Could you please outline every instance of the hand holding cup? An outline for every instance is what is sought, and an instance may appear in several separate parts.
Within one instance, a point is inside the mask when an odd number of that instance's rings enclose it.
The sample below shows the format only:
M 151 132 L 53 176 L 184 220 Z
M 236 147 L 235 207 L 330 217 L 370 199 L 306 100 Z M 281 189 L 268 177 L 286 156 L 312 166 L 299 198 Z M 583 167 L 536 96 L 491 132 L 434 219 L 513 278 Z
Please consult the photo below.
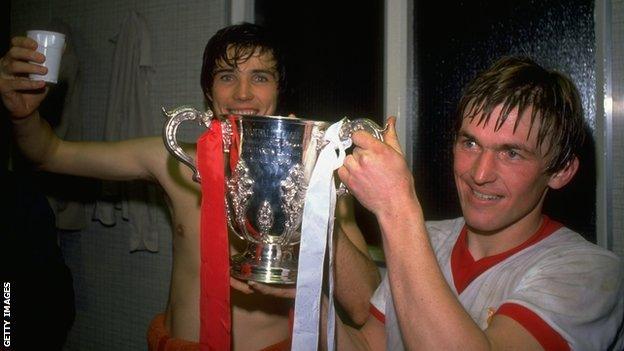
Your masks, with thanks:
M 46 82 L 42 80 L 32 80 L 27 77 L 31 74 L 46 75 L 48 69 L 42 65 L 46 59 L 44 55 L 36 51 L 38 45 L 33 39 L 25 37 L 14 37 L 11 41 L 11 47 L 7 53 L 0 59 L 0 93 L 5 106 L 13 118 L 23 118 L 28 116 L 36 110 L 46 94 Z
M 28 77 L 34 80 L 42 80 L 51 83 L 57 83 L 61 60 L 65 45 L 65 35 L 61 33 L 41 30 L 31 30 L 27 32 L 27 36 L 37 42 L 37 52 L 39 52 L 45 56 L 45 61 L 42 65 L 48 69 L 45 75 L 31 73 Z

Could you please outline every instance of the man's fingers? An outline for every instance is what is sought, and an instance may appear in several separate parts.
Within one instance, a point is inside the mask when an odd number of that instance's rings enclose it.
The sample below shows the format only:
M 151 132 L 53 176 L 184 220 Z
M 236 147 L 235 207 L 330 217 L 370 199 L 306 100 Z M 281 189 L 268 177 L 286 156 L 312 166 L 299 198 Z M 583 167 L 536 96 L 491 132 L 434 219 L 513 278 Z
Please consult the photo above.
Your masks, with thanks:
M 342 166 L 337 171 L 339 178 L 344 185 L 348 188 L 350 184 L 351 180 L 351 171 L 355 170 L 358 164 L 353 155 L 348 155 L 345 159 Z
M 403 154 L 398 138 L 396 131 L 396 117 L 390 116 L 387 121 L 385 130 L 383 135 L 384 141 L 382 142 L 392 147 L 396 151 L 402 155 Z M 378 140 L 370 134 L 366 132 L 362 131 L 358 131 L 352 134 L 352 140 L 354 145 L 363 149 L 369 149 L 377 147 L 381 145 L 381 141 Z
M 240 281 L 234 278 L 230 277 L 230 286 L 235 289 L 243 293 L 248 294 L 252 294 L 254 291 L 248 284 L 242 281 Z
M 387 145 L 391 146 L 394 150 L 401 154 L 403 154 L 400 143 L 399 144 L 398 136 L 396 132 L 396 117 L 390 116 L 387 121 L 387 125 L 386 130 L 384 133 L 384 141 Z
M 263 294 L 283 298 L 295 298 L 296 292 L 296 288 L 292 287 L 277 287 L 264 284 L 252 281 L 248 284 L 256 291 Z
M 297 290 L 293 287 L 277 287 L 259 283 L 252 281 L 244 282 L 234 278 L 230 277 L 230 286 L 235 289 L 243 293 L 247 294 L 251 294 L 255 292 L 267 295 L 283 298 L 294 298 Z
M 14 60 L 33 61 L 39 63 L 43 63 L 45 60 L 45 56 L 41 53 L 34 50 L 30 48 L 18 47 L 12 47 L 7 54 L 9 56 Z
M 10 78 L 18 76 L 22 76 L 30 73 L 45 75 L 48 70 L 45 66 L 29 63 L 24 61 L 20 61 L 12 60 L 11 62 L 2 67 L 2 78 Z
M 369 149 L 373 147 L 378 144 L 382 142 L 374 137 L 369 133 L 364 131 L 357 131 L 352 134 L 351 138 L 354 145 L 363 149 Z
M 32 80 L 25 78 L 16 78 L 18 79 L 7 80 L 3 81 L 0 85 L 0 93 L 4 94 L 17 91 L 30 91 L 39 90 L 45 88 L 45 81 L 40 81 Z
M 345 168 L 348 170 L 354 169 L 358 165 L 358 161 L 356 161 L 356 155 L 350 155 L 346 156 L 343 162 L 343 167 L 340 168 Z M 358 151 L 354 150 L 354 153 L 360 153 L 359 149 Z
M 348 187 L 349 179 L 349 173 L 348 169 L 346 165 L 344 165 L 337 170 L 338 176 L 341 181 L 344 185 Z
M 23 47 L 28 48 L 33 50 L 37 50 L 36 49 L 38 45 L 36 41 L 34 39 L 26 37 L 20 36 L 16 36 L 11 39 L 11 42 L 12 46 L 17 47 Z

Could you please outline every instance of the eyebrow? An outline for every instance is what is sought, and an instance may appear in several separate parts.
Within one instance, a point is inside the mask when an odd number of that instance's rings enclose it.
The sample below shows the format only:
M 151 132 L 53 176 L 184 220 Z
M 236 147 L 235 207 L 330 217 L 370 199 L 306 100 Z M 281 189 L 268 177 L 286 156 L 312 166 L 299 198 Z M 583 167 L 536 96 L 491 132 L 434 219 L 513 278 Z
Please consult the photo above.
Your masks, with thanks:
M 251 73 L 256 74 L 260 73 L 263 74 L 268 74 L 273 76 L 277 76 L 277 72 L 278 73 L 276 69 L 255 69 L 251 70 Z M 237 70 L 233 67 L 226 67 L 222 68 L 219 68 L 215 69 L 213 75 L 216 75 L 220 73 L 228 73 L 236 71 Z
M 520 150 L 531 155 L 536 155 L 536 151 L 529 149 L 524 145 L 515 143 L 505 143 L 501 144 L 494 145 L 494 150 L 508 150 L 512 149 L 516 150 Z M 458 138 L 465 138 L 479 142 L 477 138 L 471 134 L 465 131 L 460 131 L 458 134 Z
M 252 70 L 252 73 L 261 73 L 268 74 L 273 76 L 277 76 L 277 72 L 278 73 L 276 69 L 256 69 Z

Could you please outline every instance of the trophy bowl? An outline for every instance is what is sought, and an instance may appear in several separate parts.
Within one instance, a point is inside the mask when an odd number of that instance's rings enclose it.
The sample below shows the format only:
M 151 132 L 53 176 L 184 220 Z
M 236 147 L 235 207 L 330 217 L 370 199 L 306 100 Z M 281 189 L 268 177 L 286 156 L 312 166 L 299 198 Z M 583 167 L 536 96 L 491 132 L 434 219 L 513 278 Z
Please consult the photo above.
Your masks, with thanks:
M 302 119 L 297 117 L 233 115 L 212 116 L 189 107 L 180 107 L 170 111 L 162 110 L 169 118 L 163 130 L 165 145 L 172 155 L 192 169 L 194 173 L 193 179 L 201 183 L 201 176 L 198 172 L 194 160 L 181 149 L 176 140 L 177 127 L 184 121 L 195 120 L 209 129 L 213 119 L 219 119 L 222 128 L 224 158 L 235 162 L 225 162 L 225 197 L 227 222 L 231 231 L 246 243 L 246 251 L 231 257 L 230 275 L 239 279 L 278 284 L 295 284 L 297 271 L 297 255 L 295 250 L 300 240 L 302 217 L 308 183 L 320 151 L 324 145 L 324 133 L 330 124 L 326 122 Z M 366 130 L 381 139 L 381 129 L 372 121 L 365 119 L 346 121 L 341 132 L 347 140 L 355 130 Z

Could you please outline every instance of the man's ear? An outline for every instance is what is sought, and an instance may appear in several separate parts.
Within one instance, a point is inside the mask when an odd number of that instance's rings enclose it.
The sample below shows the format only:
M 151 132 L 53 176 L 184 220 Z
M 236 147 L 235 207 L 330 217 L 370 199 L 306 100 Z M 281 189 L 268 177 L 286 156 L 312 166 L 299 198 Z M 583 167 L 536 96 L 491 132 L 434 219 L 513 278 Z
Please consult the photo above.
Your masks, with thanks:
M 548 186 L 553 189 L 559 189 L 563 187 L 569 183 L 577 172 L 579 165 L 579 160 L 575 155 L 574 158 L 567 163 L 564 168 L 552 174 L 549 181 Z

